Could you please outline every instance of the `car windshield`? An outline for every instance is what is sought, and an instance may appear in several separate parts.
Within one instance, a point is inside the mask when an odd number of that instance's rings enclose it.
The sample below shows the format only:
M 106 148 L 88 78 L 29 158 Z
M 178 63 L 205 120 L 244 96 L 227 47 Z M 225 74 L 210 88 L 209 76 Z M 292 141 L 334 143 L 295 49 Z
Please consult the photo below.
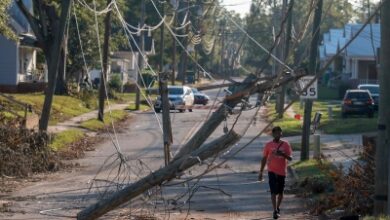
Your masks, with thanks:
M 367 90 L 369 90 L 371 94 L 379 94 L 379 87 L 373 86 L 361 86 L 360 89 Z
M 168 88 L 169 91 L 167 92 L 171 95 L 179 95 L 183 94 L 183 88 Z
M 348 92 L 347 98 L 350 99 L 367 99 L 369 98 L 369 94 L 366 92 L 350 92 L 349 94 Z

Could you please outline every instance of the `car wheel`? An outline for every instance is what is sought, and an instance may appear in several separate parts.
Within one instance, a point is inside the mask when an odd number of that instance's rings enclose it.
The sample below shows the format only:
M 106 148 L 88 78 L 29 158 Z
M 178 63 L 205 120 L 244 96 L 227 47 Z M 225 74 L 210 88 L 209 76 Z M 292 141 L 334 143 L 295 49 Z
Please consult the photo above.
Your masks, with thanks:
M 193 112 L 193 110 L 191 109 L 189 109 L 189 112 Z
M 161 109 L 155 109 L 156 113 L 160 113 L 161 111 Z
M 341 116 L 343 117 L 341 118 L 347 118 L 347 113 L 343 112 Z
M 182 113 L 186 110 L 184 109 L 179 109 L 179 112 Z

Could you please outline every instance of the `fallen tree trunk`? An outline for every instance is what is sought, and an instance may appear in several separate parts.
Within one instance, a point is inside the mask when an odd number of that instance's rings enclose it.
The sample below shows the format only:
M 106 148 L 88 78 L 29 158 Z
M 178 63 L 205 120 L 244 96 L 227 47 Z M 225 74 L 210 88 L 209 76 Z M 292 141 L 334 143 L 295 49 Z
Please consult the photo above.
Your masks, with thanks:
M 181 172 L 215 155 L 236 143 L 241 138 L 238 134 L 232 131 L 227 134 L 203 146 L 188 156 L 174 161 L 167 166 L 156 171 L 136 182 L 113 194 L 109 197 L 100 201 L 95 204 L 90 206 L 78 213 L 77 218 L 79 220 L 84 220 L 95 219 L 99 217 L 143 193 L 145 191 L 157 185 L 161 185 L 162 183 L 173 179 Z

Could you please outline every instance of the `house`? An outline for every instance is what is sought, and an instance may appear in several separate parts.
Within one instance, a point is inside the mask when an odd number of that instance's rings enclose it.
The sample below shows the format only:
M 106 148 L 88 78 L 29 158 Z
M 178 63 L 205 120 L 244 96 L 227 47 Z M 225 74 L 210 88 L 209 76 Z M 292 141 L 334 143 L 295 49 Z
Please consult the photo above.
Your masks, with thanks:
M 121 78 L 124 84 L 128 81 L 132 81 L 134 82 L 137 78 L 138 66 L 139 54 L 137 45 L 131 40 L 131 45 L 124 46 L 120 47 L 118 51 L 112 53 L 111 58 L 111 74 L 121 74 Z M 145 35 L 144 43 L 145 59 L 146 59 L 144 63 L 143 68 L 147 67 L 146 63 L 148 62 L 148 56 L 156 54 L 155 53 L 154 41 L 151 36 Z M 139 36 L 134 36 L 135 41 L 139 43 Z
M 9 11 L 10 17 L 9 24 L 20 39 L 16 42 L 8 39 L 0 35 L 0 92 L 27 92 L 42 91 L 44 88 L 47 81 L 47 75 L 43 69 L 37 69 L 37 51 L 38 49 L 35 45 L 36 40 L 29 25 L 27 20 L 17 6 L 14 1 Z M 31 13 L 33 10 L 32 0 L 22 0 Z
M 372 24 L 366 26 L 362 31 L 334 60 L 328 70 L 330 77 L 338 77 L 343 80 L 347 80 L 355 82 L 355 84 L 370 83 L 378 83 L 377 58 L 377 52 L 380 47 L 380 24 Z M 340 29 L 331 29 L 323 35 L 323 42 L 319 49 L 319 51 L 321 66 L 323 66 L 345 46 L 356 34 L 362 26 L 362 24 L 348 24 Z

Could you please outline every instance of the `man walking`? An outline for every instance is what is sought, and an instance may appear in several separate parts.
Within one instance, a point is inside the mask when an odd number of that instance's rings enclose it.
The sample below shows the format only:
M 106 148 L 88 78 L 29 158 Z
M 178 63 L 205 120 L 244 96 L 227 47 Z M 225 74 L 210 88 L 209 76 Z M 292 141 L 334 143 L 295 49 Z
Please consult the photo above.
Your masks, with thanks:
M 261 161 L 261 166 L 259 176 L 259 181 L 263 181 L 263 173 L 265 165 L 267 164 L 268 171 L 269 183 L 271 194 L 271 198 L 274 212 L 273 213 L 273 218 L 277 220 L 280 215 L 280 207 L 283 197 L 283 193 L 285 184 L 285 180 L 287 168 L 287 160 L 290 161 L 292 160 L 291 153 L 292 155 L 292 150 L 289 143 L 280 139 L 282 135 L 282 130 L 278 125 L 272 129 L 272 134 L 274 139 L 266 144 L 263 151 L 263 157 Z

